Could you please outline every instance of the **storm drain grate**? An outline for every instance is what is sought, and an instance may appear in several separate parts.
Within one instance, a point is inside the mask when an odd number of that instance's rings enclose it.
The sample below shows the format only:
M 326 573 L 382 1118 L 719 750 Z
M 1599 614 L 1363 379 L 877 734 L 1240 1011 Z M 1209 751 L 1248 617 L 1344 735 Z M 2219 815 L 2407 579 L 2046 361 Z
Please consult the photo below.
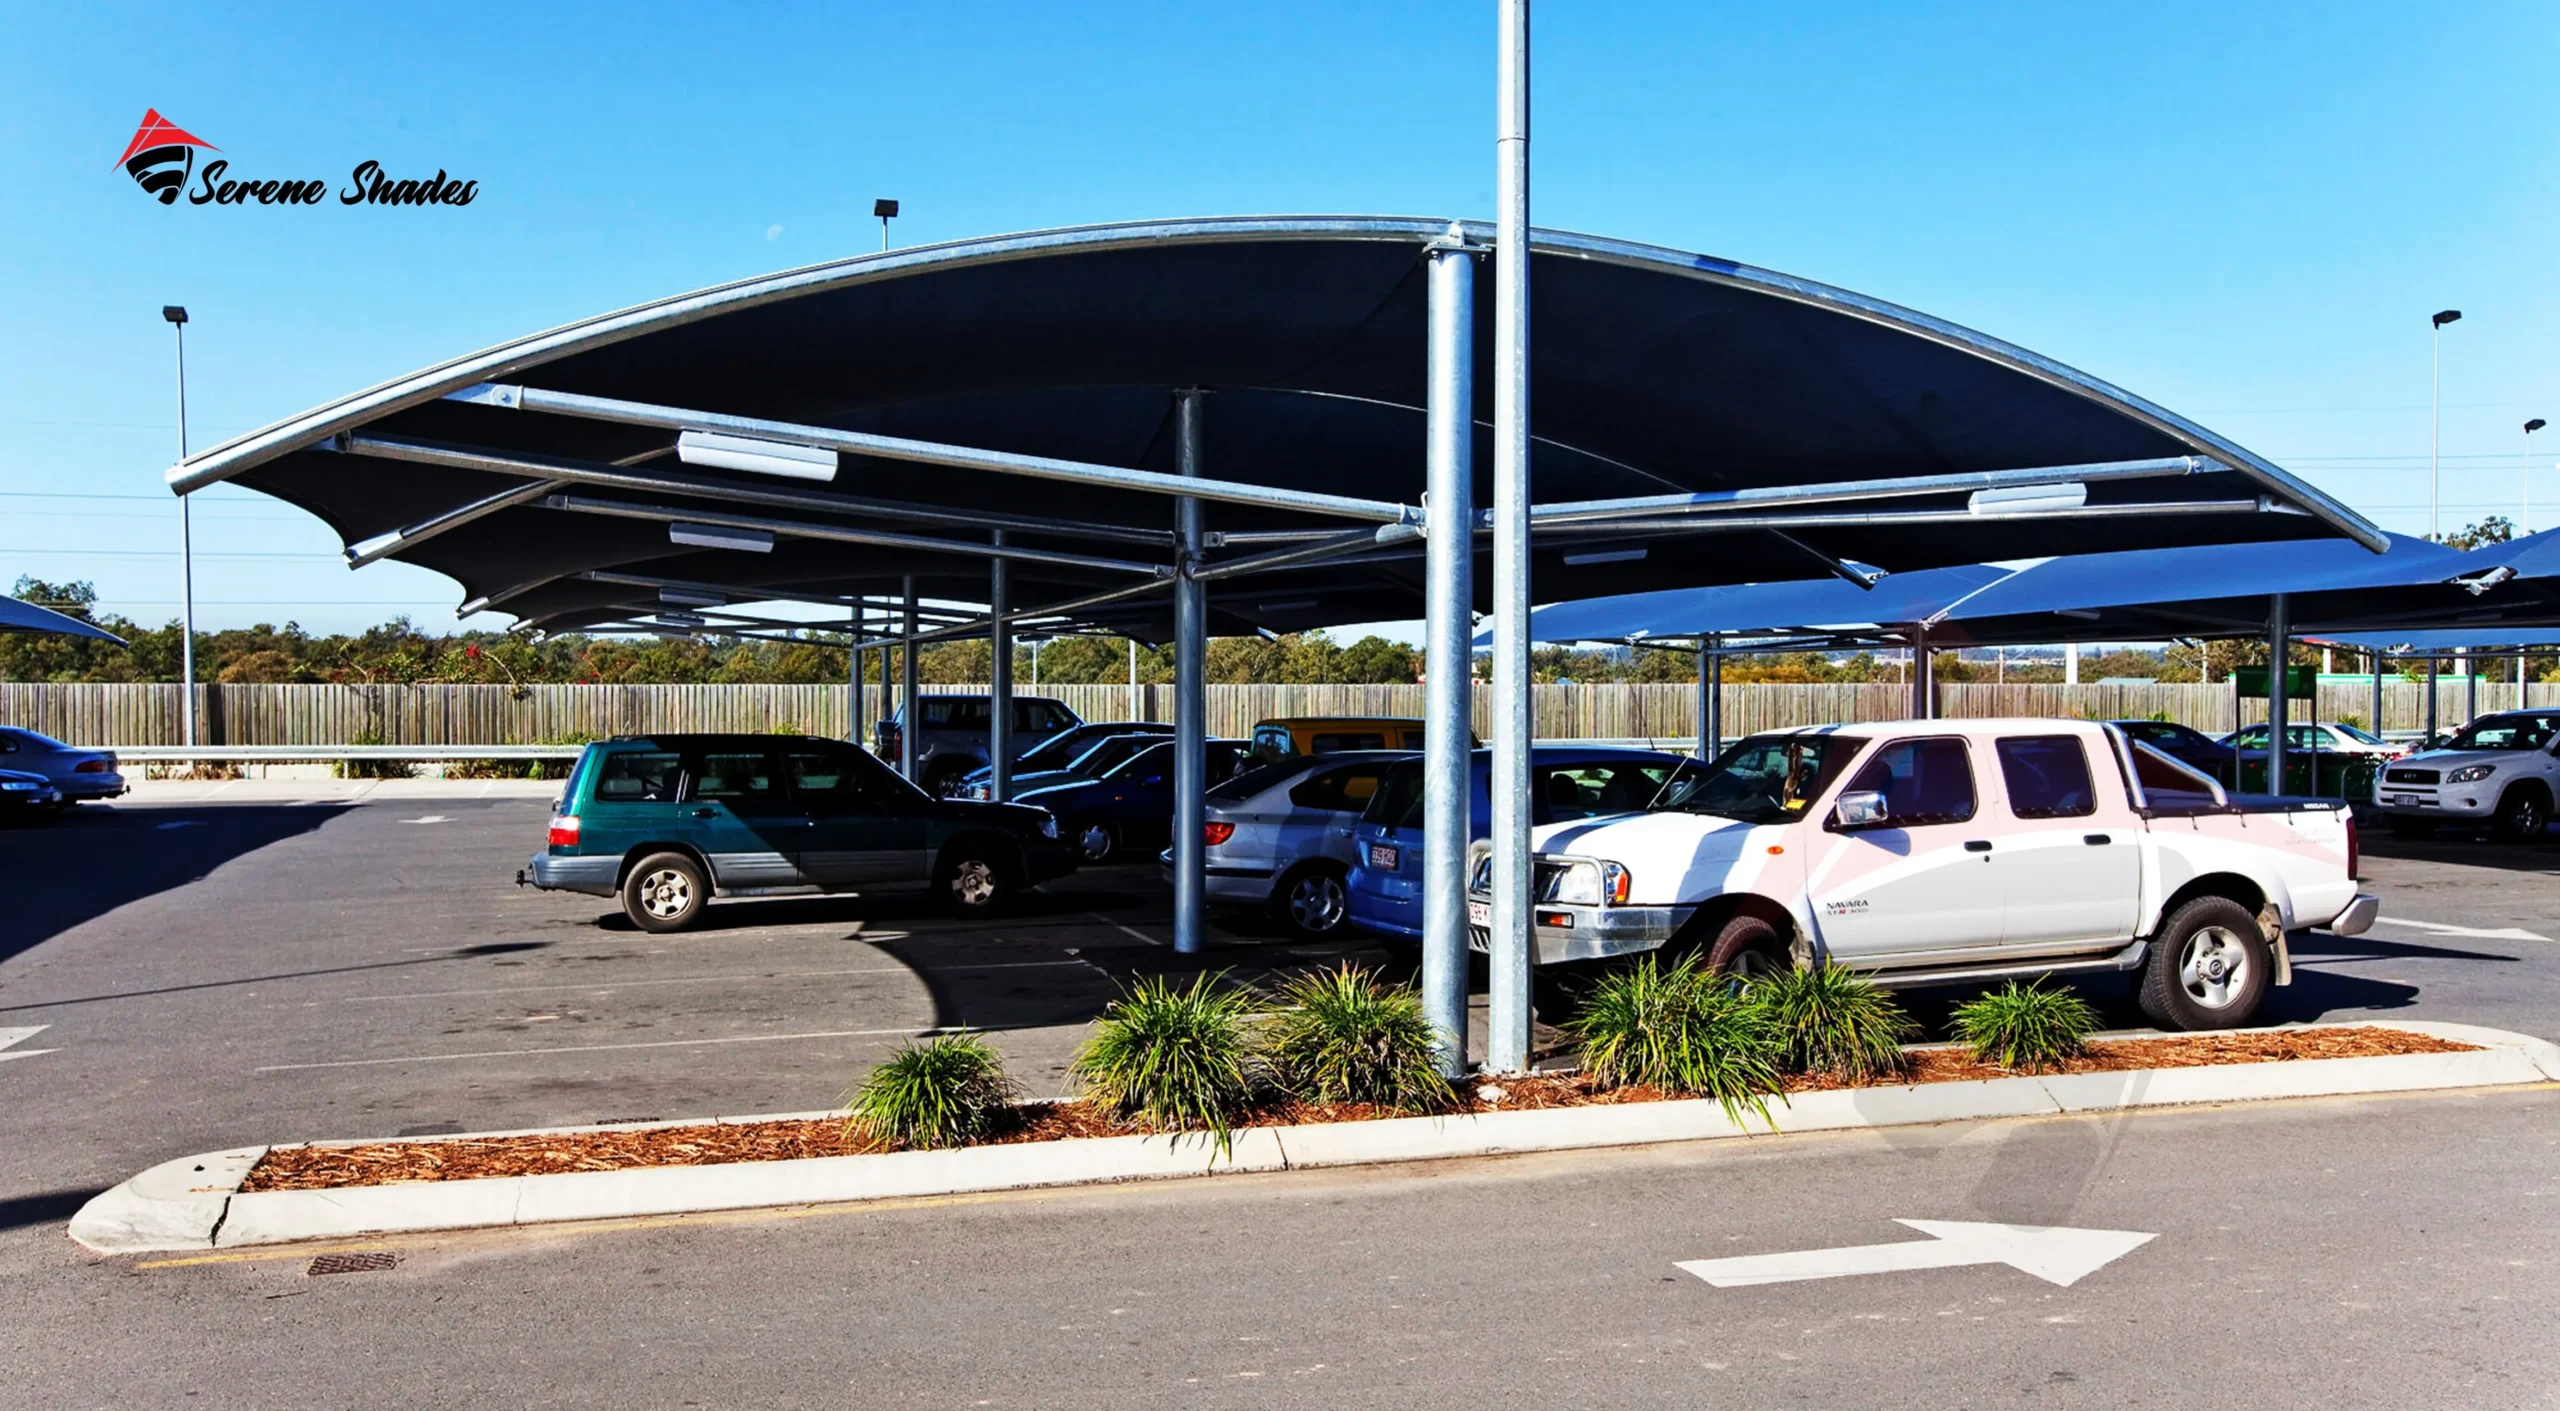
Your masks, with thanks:
M 315 1257 L 306 1270 L 308 1277 L 360 1272 L 385 1271 L 395 1267 L 396 1259 L 393 1254 L 385 1252 L 326 1253 Z

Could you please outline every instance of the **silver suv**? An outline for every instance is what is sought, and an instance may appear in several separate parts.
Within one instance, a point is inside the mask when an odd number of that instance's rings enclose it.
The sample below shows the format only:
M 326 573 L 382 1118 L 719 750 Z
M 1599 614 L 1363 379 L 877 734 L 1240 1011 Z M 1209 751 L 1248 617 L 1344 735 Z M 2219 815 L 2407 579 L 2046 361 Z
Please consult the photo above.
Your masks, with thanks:
M 986 695 L 924 695 L 914 702 L 921 716 L 914 781 L 928 793 L 938 797 L 956 794 L 967 775 L 991 763 L 988 747 L 992 698 Z M 1016 696 L 1013 700 L 1011 751 L 1016 760 L 1048 738 L 1083 723 L 1073 711 L 1054 698 Z M 908 713 L 906 703 L 875 728 L 875 753 L 895 766 Z

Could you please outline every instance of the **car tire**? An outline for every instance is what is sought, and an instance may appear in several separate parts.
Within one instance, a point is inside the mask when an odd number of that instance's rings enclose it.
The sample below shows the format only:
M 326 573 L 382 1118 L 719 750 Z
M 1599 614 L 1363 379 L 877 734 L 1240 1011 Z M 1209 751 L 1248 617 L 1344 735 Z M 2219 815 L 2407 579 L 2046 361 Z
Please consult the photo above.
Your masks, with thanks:
M 2550 801 L 2538 783 L 2520 782 L 2509 787 L 2502 795 L 2493 820 L 2493 835 L 2501 841 L 2511 843 L 2532 843 L 2540 840 L 2547 830 L 2551 815 Z
M 2185 1031 L 2242 1027 L 2252 1021 L 2270 983 L 2274 963 L 2255 913 L 2227 897 L 2204 896 L 2186 902 L 2170 915 L 2151 947 L 2138 993 L 2142 1012 L 2164 1028 Z
M 621 891 L 622 906 L 629 919 L 642 930 L 653 933 L 684 931 L 697 923 L 710 897 L 710 885 L 701 864 L 687 854 L 669 852 L 649 855 L 628 870 Z
M 945 909 L 959 917 L 976 917 L 996 914 L 1010 901 L 1013 889 L 1008 863 L 994 848 L 980 844 L 957 844 L 946 853 L 936 875 L 936 893 Z
M 1792 948 L 1772 923 L 1758 916 L 1742 914 L 1727 919 L 1704 951 L 1706 967 L 1709 971 L 1731 975 L 1743 983 L 1794 969 Z
M 1121 845 L 1117 830 L 1104 818 L 1088 818 L 1073 825 L 1067 832 L 1081 861 L 1089 865 L 1097 865 L 1108 862 Z
M 1274 902 L 1280 918 L 1294 936 L 1303 939 L 1320 939 L 1340 933 L 1346 927 L 1348 902 L 1347 872 L 1335 863 L 1317 863 L 1299 869 L 1285 876 Z
M 2432 837 L 2437 830 L 2437 821 L 2396 816 L 2387 818 L 2387 828 L 2393 838 L 2405 840 L 2420 840 Z

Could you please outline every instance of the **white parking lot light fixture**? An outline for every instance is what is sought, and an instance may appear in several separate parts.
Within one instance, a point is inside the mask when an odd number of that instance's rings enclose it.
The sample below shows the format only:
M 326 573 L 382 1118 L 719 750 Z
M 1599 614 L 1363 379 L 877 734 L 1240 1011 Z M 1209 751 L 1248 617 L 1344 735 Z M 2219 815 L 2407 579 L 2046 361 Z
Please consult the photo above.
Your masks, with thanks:
M 671 587 L 662 587 L 658 594 L 659 601 L 665 605 L 682 608 L 715 608 L 727 606 L 730 600 L 724 595 L 703 590 Z
M 2081 481 L 2051 485 L 2008 487 L 1975 491 L 1969 496 L 1967 508 L 1969 513 L 1979 516 L 2062 512 L 2085 507 L 2089 487 Z
M 775 543 L 774 535 L 769 531 L 728 527 L 678 521 L 668 524 L 671 543 L 693 547 L 733 550 L 760 553 L 771 553 Z
M 837 452 L 833 449 L 736 434 L 687 429 L 680 433 L 677 448 L 680 461 L 686 465 L 718 468 L 793 479 L 832 482 L 838 470 Z

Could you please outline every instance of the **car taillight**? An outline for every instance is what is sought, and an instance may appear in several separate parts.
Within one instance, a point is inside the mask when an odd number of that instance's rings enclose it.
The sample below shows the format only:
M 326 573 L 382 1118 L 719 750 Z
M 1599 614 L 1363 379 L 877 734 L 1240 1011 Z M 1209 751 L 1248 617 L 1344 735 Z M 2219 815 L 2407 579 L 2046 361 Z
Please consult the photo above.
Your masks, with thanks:
M 103 759 L 88 759 L 75 766 L 74 772 L 83 773 L 106 773 L 109 768 L 109 762 Z
M 547 838 L 548 845 L 558 847 L 573 847 L 578 845 L 580 838 L 580 819 L 574 815 L 557 815 L 550 820 Z
M 1232 822 L 1218 821 L 1204 823 L 1204 834 L 1205 844 L 1212 847 L 1220 845 L 1228 841 L 1235 831 L 1235 826 Z
M 2350 811 L 2346 823 L 2346 869 L 2351 880 L 2358 880 L 2360 857 L 2360 835 L 2354 815 Z

